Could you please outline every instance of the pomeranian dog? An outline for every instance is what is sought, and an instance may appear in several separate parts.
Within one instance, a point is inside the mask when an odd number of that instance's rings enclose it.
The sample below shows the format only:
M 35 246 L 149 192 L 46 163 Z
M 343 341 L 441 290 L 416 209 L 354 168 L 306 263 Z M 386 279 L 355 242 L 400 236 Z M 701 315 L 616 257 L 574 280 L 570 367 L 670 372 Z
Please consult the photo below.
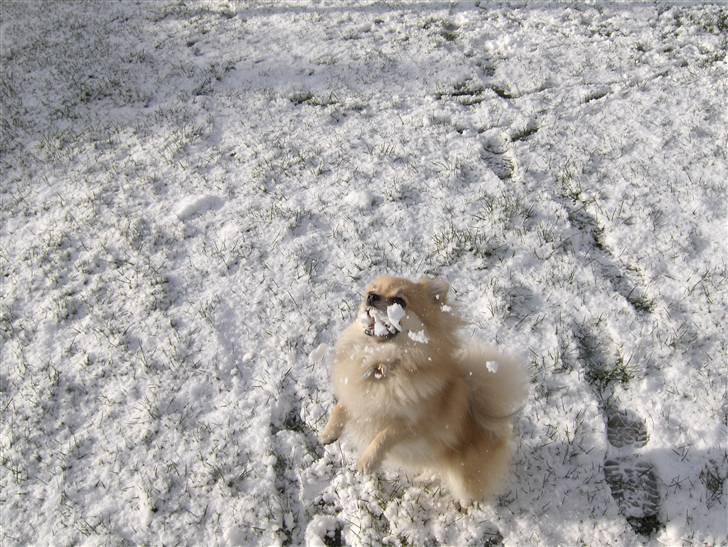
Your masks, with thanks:
M 363 472 L 374 472 L 384 462 L 415 472 L 435 473 L 463 506 L 495 494 L 508 474 L 511 457 L 512 416 L 523 403 L 527 387 L 521 367 L 514 361 L 485 345 L 464 342 L 457 336 L 462 323 L 447 302 L 449 285 L 445 280 L 425 278 L 417 282 L 395 277 L 379 277 L 367 287 L 357 320 L 344 331 L 337 343 L 332 378 L 337 402 L 320 437 L 322 444 L 333 443 L 344 432 L 350 436 L 360 451 L 358 467 Z

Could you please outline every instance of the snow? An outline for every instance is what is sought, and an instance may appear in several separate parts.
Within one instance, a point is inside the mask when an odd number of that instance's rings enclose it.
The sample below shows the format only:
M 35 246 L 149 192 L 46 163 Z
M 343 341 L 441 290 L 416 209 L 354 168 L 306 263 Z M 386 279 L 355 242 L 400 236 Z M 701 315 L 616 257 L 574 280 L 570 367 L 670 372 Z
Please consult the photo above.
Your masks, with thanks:
M 728 296 L 728 73 L 725 6 L 627 3 L 525 4 L 415 1 L 159 2 L 3 2 L 0 8 L 0 104 L 0 514 L 3 545 L 76 544 L 322 545 L 331 544 L 679 545 L 728 543 L 728 372 Z M 384 273 L 445 278 L 452 284 L 448 303 L 467 320 L 462 335 L 522 356 L 532 380 L 529 401 L 517 416 L 514 472 L 502 497 L 461 511 L 437 484 L 391 473 L 368 477 L 356 472 L 356 456 L 346 440 L 323 448 L 316 438 L 334 401 L 328 377 L 337 336 L 355 319 L 365 284 Z M 380 319 L 395 324 L 396 308 Z
M 188 196 L 182 199 L 174 208 L 174 214 L 181 220 L 186 220 L 196 215 L 202 214 L 212 210 L 218 209 L 224 205 L 224 201 L 220 197 L 213 195 L 197 195 L 195 196 Z
M 388 306 L 386 311 L 387 313 L 388 322 L 398 331 L 402 330 L 400 323 L 401 319 L 405 316 L 405 310 L 399 303 L 395 303 Z
M 386 323 L 383 321 L 379 315 L 374 315 L 375 319 L 374 328 L 374 336 L 385 336 L 389 334 L 389 330 Z
M 426 333 L 424 329 L 418 331 L 410 331 L 407 333 L 409 338 L 418 343 L 422 344 L 426 344 L 429 342 L 429 338 Z
M 404 317 L 405 313 L 404 309 L 399 304 L 395 303 L 388 306 L 384 311 L 374 307 L 370 308 L 365 312 L 359 315 L 359 322 L 364 328 L 368 328 L 373 320 L 373 334 L 376 336 L 386 336 L 402 330 L 400 320 Z
M 374 200 L 374 196 L 370 192 L 359 190 L 361 191 L 353 191 L 347 194 L 344 199 L 345 203 L 356 209 L 365 210 L 370 208 L 373 204 Z

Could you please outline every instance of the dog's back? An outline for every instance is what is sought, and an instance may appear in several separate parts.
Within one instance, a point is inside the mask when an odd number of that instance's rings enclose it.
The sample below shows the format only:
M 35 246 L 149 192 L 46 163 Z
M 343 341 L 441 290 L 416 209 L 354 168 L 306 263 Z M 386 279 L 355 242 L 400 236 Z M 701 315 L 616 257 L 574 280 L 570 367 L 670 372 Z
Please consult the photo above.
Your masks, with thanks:
M 470 341 L 464 343 L 458 353 L 457 359 L 470 389 L 471 412 L 480 426 L 498 436 L 510 435 L 511 418 L 523 405 L 527 394 L 528 384 L 524 369 L 516 360 L 499 352 L 487 344 Z
M 462 444 L 446 459 L 443 471 L 451 490 L 463 504 L 497 494 L 508 474 L 512 453 L 512 416 L 522 406 L 527 390 L 526 377 L 520 364 L 489 346 L 471 342 L 460 349 L 457 355 L 457 361 L 462 370 L 463 380 L 467 386 L 469 407 L 468 415 L 464 422 Z

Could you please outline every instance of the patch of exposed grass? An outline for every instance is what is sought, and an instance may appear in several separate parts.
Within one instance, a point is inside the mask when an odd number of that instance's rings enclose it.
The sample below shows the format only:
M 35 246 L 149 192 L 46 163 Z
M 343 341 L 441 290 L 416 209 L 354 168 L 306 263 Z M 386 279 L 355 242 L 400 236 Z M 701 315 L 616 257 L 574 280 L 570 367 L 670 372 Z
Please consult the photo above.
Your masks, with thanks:
M 587 370 L 586 377 L 588 382 L 602 390 L 605 390 L 613 384 L 627 385 L 633 379 L 635 375 L 633 368 L 625 361 L 621 351 L 615 362 L 604 366 L 592 366 Z
M 333 91 L 326 95 L 316 95 L 309 91 L 300 91 L 290 95 L 290 101 L 296 105 L 304 105 L 318 107 L 325 107 L 335 105 L 340 102 L 336 95 Z
M 435 94 L 436 99 L 451 98 L 465 106 L 469 106 L 481 103 L 485 100 L 484 93 L 485 89 L 483 85 L 472 79 L 467 79 L 457 82 L 449 88 L 437 91 Z
M 494 256 L 503 246 L 502 242 L 494 236 L 476 228 L 458 228 L 451 224 L 446 229 L 436 232 L 432 237 L 432 242 L 434 249 L 434 254 L 447 263 L 451 263 L 464 254 L 468 253 L 481 258 L 488 258 Z

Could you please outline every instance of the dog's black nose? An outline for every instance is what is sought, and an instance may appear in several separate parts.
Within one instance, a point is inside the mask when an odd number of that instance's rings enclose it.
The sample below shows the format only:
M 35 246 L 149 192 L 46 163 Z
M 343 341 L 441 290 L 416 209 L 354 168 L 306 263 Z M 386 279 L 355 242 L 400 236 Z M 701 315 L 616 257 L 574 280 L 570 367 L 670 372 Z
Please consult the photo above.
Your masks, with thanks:
M 368 306 L 373 306 L 377 303 L 380 298 L 380 296 L 374 293 L 369 293 L 367 296 L 366 302 Z

